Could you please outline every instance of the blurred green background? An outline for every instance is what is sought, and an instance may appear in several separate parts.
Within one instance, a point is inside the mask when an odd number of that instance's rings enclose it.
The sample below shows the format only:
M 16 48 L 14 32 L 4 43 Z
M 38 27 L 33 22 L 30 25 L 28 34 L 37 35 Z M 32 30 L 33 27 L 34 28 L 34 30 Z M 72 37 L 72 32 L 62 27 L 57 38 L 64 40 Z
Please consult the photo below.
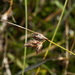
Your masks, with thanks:
M 27 5 L 28 23 L 28 29 L 30 29 L 37 32 L 41 33 L 49 39 L 51 40 L 55 30 L 61 14 L 65 1 L 66 0 L 27 0 Z M 22 29 L 11 25 L 9 24 L 7 24 L 6 28 L 5 28 L 2 34 L 0 30 L 0 37 L 3 33 L 3 39 L 7 38 L 4 41 L 3 46 L 5 45 L 7 48 L 6 55 L 8 59 L 8 62 L 10 70 L 12 74 L 13 75 L 17 74 L 18 75 L 17 73 L 22 71 L 23 65 L 24 56 L 24 52 L 25 34 L 25 30 Z M 52 44 L 50 48 L 47 56 L 46 59 L 51 59 L 45 63 L 40 66 L 41 67 L 40 71 L 38 75 L 75 75 L 75 56 L 54 45 Z M 72 51 L 73 52 L 75 52 L 75 33 L 74 35 L 75 29 L 75 0 L 68 0 L 68 2 L 66 8 L 64 12 L 64 16 L 63 17 L 60 25 L 55 37 L 54 42 L 55 42 L 60 45 Z M 49 42 L 47 41 L 43 43 L 42 51 L 38 54 L 36 54 L 35 48 L 31 48 L 27 47 L 26 62 L 26 67 L 29 67 L 33 65 L 33 69 L 29 70 L 25 72 L 25 75 L 34 75 L 37 69 L 38 68 L 34 68 L 34 64 L 39 65 L 37 64 L 41 63 L 43 57 L 49 45 Z M 8 21 L 19 25 L 25 27 L 25 5 L 24 0 L 13 0 L 12 11 L 12 16 L 8 18 Z M 9 9 L 10 5 L 9 0 L 0 0 L 0 18 L 2 18 L 2 15 Z M 4 75 L 5 68 L 2 64 L 4 56 L 5 50 L 1 50 L 0 53 L 0 75 Z M 29 32 L 28 33 L 28 40 L 32 39 L 31 34 L 33 33 Z M 2 26 L 2 22 L 0 22 L 0 26 Z M 6 44 L 5 42 L 7 42 L 7 46 Z M 1 37 L 0 39 L 1 41 Z

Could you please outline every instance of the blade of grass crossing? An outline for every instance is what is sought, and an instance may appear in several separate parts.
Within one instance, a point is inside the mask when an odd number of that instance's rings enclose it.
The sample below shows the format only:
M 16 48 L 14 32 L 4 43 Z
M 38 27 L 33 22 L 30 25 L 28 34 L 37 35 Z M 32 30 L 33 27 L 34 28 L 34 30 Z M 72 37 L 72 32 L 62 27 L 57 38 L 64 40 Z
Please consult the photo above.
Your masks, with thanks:
M 59 21 L 55 30 L 54 34 L 52 38 L 52 41 L 54 40 L 56 34 L 60 24 L 65 10 L 68 0 L 66 0 L 61 14 Z M 43 61 L 45 59 L 48 53 L 48 51 L 50 50 L 47 50 L 43 58 Z M 36 72 L 36 75 L 38 75 L 39 71 L 40 71 L 40 67 L 39 67 Z M 52 43 L 53 42 L 51 42 L 49 46 L 49 49 L 50 49 Z M 62 49 L 63 49 L 63 48 L 62 47 Z
M 61 14 L 59 21 L 55 30 L 54 34 L 52 38 L 52 42 L 54 39 L 56 34 L 61 22 L 63 15 L 65 11 L 65 10 L 68 0 L 66 0 Z M 48 49 L 45 54 L 43 59 L 45 59 L 48 53 Z M 50 43 L 49 48 L 50 49 L 52 43 Z

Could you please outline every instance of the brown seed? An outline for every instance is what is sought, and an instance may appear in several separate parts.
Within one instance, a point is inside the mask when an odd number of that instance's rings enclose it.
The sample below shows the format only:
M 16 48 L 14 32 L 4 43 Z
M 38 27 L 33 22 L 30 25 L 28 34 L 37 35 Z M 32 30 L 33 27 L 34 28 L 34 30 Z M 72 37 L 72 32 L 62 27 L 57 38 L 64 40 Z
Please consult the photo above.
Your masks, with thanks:
M 39 52 L 41 50 L 43 43 L 44 42 L 38 42 L 36 48 L 36 52 Z
M 40 41 L 34 39 L 29 41 L 28 40 L 28 44 L 27 42 L 24 46 L 31 47 L 36 47 L 38 42 Z
M 34 33 L 33 35 L 32 33 L 32 37 L 37 40 L 44 41 L 42 40 L 46 40 L 46 36 L 45 38 L 42 34 L 38 33 Z
M 39 53 L 41 50 L 43 43 L 44 42 L 46 41 L 46 36 L 45 38 L 42 34 L 38 33 L 34 33 L 33 35 L 32 33 L 32 37 L 33 39 L 29 41 L 27 42 L 29 43 L 27 43 L 23 46 L 32 47 L 36 48 L 36 53 Z

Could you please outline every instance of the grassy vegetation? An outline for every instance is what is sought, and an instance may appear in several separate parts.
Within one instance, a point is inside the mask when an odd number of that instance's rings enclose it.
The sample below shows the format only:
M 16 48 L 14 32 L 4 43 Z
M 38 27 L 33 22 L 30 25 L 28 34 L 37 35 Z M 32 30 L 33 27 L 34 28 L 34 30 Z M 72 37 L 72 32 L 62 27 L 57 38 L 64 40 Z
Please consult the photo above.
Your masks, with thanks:
M 7 20 L 7 22 L 1 21 L 0 24 L 0 63 L 0 74 L 3 75 L 5 74 L 3 73 L 7 73 L 7 75 L 46 75 L 75 75 L 75 63 L 74 65 L 75 59 L 75 24 L 75 10 L 75 0 L 9 0 L 3 0 L 1 1 L 0 2 L 0 20 Z M 31 45 L 30 44 L 34 45 L 36 46 L 32 48 L 32 46 L 30 47 L 26 47 L 25 44 Z M 36 32 L 40 37 L 38 37 L 38 39 L 31 34 L 35 34 Z M 40 40 L 41 37 L 43 40 Z M 30 40 L 32 41 L 34 42 L 30 42 Z M 41 33 L 42 35 L 39 34 Z M 42 49 L 41 47 L 42 45 Z M 38 49 L 38 53 L 37 51 Z M 35 43 L 36 42 L 38 43 Z M 36 44 L 33 44 L 34 43 Z M 9 66 L 6 66 L 7 65 Z

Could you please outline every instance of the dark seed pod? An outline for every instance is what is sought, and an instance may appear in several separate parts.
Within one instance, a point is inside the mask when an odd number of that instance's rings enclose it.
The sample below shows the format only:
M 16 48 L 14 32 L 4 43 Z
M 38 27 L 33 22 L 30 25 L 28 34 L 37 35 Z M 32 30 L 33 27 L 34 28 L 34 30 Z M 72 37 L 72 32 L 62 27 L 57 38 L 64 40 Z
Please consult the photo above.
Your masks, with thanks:
M 24 43 L 24 46 L 31 47 L 35 47 L 37 46 L 30 43 L 26 43 L 25 45 Z
M 33 40 L 28 41 L 28 43 L 27 43 L 23 46 L 32 47 L 36 48 L 36 53 L 39 53 L 40 49 L 41 50 L 43 42 L 33 39 Z
M 45 38 L 42 34 L 38 33 L 34 33 L 33 35 L 32 33 L 32 37 L 37 40 L 44 41 L 42 40 L 46 40 L 46 36 Z
M 45 38 L 42 34 L 38 33 L 36 33 L 32 34 L 32 36 L 33 40 L 28 41 L 28 43 L 27 43 L 23 46 L 32 47 L 36 48 L 36 53 L 39 53 L 41 50 L 43 43 L 44 42 L 46 41 L 46 36 Z
M 37 44 L 36 51 L 37 53 L 40 52 L 43 44 L 43 42 L 38 42 Z
M 36 47 L 38 42 L 40 41 L 34 39 L 29 41 L 28 40 L 28 44 L 27 42 L 24 46 L 31 47 Z

